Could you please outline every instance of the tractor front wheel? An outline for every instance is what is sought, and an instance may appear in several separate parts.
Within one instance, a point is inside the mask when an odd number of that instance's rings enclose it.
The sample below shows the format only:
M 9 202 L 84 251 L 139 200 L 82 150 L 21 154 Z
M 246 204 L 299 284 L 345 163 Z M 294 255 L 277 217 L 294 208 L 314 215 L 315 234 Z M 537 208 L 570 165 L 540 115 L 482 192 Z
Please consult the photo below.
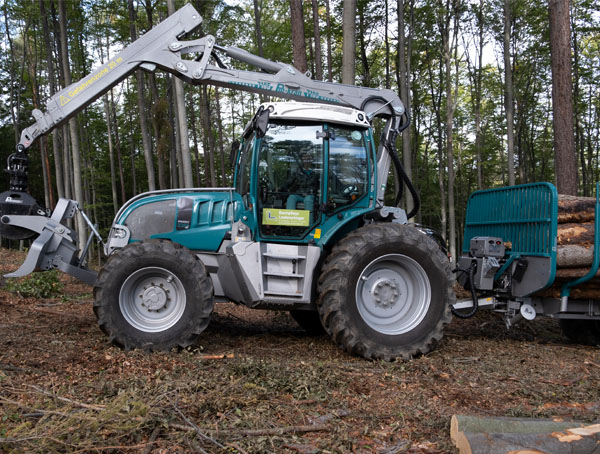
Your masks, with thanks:
M 111 256 L 99 274 L 94 290 L 95 301 L 94 308 L 100 328 L 108 335 L 112 342 L 127 350 L 137 348 L 152 351 L 167 351 L 173 348 L 184 348 L 192 344 L 208 324 L 213 308 L 213 292 L 212 283 L 201 261 L 196 258 L 190 250 L 168 240 L 148 240 L 129 245 Z
M 319 285 L 319 298 L 317 304 L 323 325 L 333 340 L 347 352 L 371 359 L 382 359 L 389 361 L 399 358 L 407 359 L 430 351 L 436 341 L 442 338 L 444 328 L 451 319 L 450 306 L 455 299 L 451 284 L 450 263 L 435 240 L 413 227 L 395 224 L 374 224 L 361 228 L 345 237 L 335 246 L 323 265 Z

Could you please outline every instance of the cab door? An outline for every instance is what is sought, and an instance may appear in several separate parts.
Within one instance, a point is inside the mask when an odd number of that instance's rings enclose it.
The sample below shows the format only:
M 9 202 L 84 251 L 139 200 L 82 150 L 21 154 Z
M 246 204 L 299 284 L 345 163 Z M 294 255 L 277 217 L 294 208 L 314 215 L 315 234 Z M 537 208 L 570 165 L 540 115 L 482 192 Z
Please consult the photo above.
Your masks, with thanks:
M 320 124 L 295 124 L 274 122 L 270 124 L 265 136 L 260 141 L 257 166 L 257 215 L 259 236 L 270 241 L 277 240 L 306 240 L 307 235 L 321 222 L 324 184 L 324 126 Z

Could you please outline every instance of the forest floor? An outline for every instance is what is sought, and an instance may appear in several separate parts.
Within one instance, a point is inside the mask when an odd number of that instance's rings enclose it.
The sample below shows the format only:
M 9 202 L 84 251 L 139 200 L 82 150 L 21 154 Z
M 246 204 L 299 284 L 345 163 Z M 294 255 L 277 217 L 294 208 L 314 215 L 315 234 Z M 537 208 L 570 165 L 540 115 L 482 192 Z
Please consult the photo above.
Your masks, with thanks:
M 507 331 L 499 316 L 484 312 L 467 321 L 453 320 L 437 350 L 411 361 L 394 363 L 371 362 L 345 354 L 325 336 L 307 336 L 286 313 L 250 310 L 230 304 L 218 305 L 211 322 L 196 348 L 180 352 L 147 354 L 138 351 L 124 352 L 111 345 L 97 326 L 92 307 L 91 288 L 64 277 L 63 297 L 47 299 L 24 298 L 0 288 L 0 452 L 78 453 L 99 452 L 159 454 L 197 452 L 265 453 L 438 453 L 455 452 L 448 433 L 452 414 L 493 416 L 546 417 L 591 421 L 600 419 L 600 349 L 572 344 L 563 338 L 556 321 L 541 319 Z M 16 269 L 25 255 L 0 249 L 0 273 Z

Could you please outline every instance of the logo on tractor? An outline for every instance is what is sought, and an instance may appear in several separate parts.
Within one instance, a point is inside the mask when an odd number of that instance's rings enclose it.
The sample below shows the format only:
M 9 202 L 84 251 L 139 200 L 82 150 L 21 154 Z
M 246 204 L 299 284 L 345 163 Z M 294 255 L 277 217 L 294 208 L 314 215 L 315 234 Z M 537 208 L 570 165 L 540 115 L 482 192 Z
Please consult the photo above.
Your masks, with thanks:
M 298 210 L 276 209 L 267 209 L 266 207 L 263 211 L 263 224 L 266 225 L 291 226 L 309 226 L 310 210 Z

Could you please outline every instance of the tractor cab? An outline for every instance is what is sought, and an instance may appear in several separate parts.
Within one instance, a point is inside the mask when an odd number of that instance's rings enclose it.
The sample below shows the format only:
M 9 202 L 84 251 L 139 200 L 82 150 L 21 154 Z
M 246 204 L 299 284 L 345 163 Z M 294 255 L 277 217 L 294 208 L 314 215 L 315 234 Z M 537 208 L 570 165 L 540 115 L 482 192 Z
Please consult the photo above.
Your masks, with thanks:
M 252 228 L 255 240 L 313 243 L 339 227 L 357 214 L 361 214 L 373 204 L 375 161 L 375 149 L 370 127 L 364 113 L 355 109 L 306 103 L 264 103 L 246 129 L 236 162 L 235 189 L 243 199 L 242 218 Z

